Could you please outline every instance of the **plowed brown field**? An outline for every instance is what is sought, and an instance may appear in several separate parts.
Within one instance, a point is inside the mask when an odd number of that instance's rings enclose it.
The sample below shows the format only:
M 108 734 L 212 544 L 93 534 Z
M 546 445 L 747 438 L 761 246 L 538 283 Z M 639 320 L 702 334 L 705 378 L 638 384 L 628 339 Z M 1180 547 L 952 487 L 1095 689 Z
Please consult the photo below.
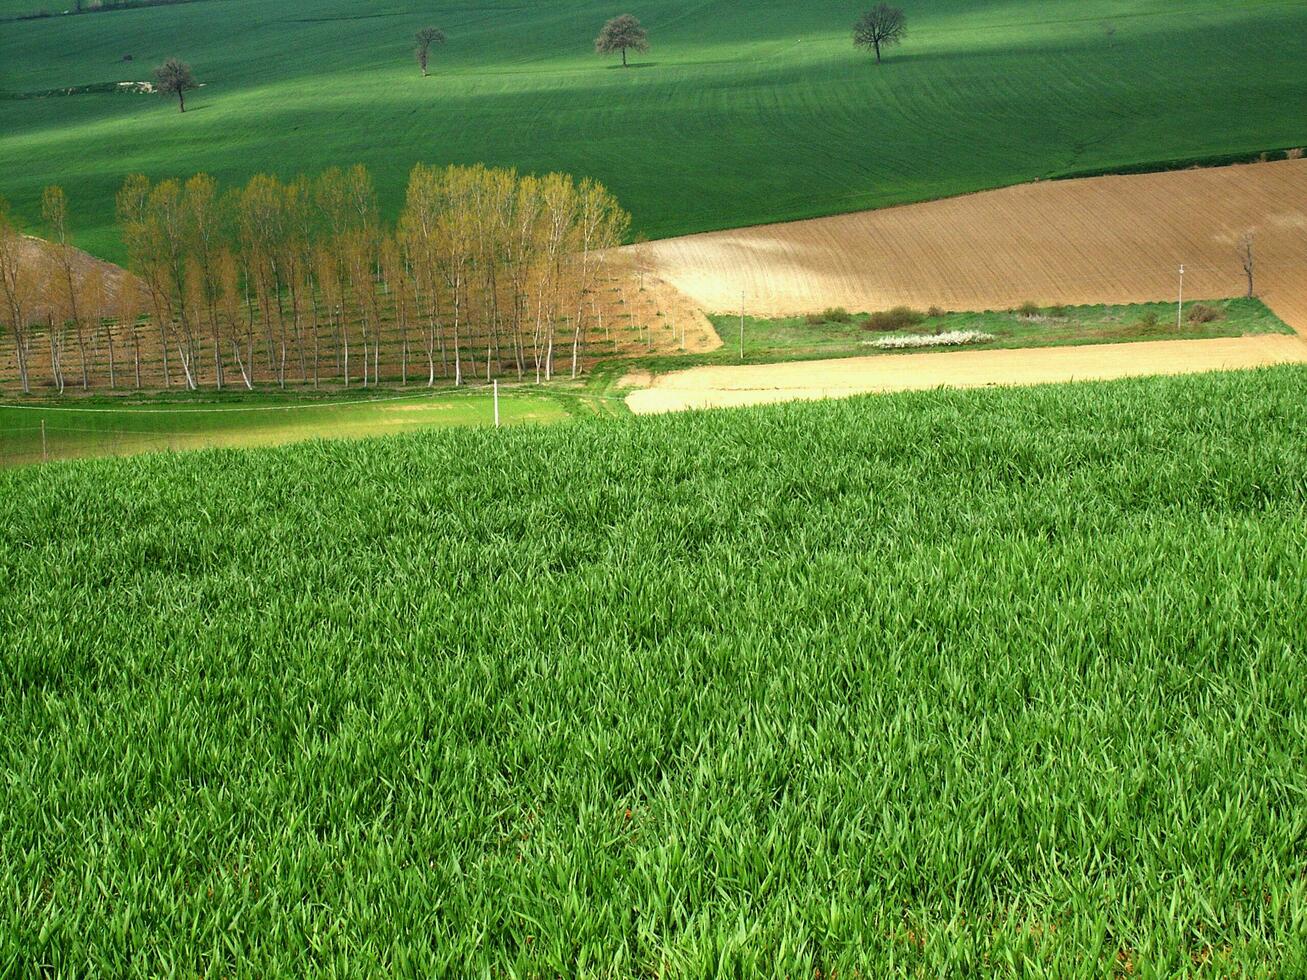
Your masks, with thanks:
M 1185 296 L 1196 299 L 1241 296 L 1247 288 L 1235 243 L 1245 231 L 1256 230 L 1257 292 L 1287 322 L 1307 335 L 1307 159 L 1229 167 L 1037 183 L 941 201 L 799 222 L 698 235 L 649 243 L 644 259 L 651 269 L 710 311 L 733 312 L 743 303 L 751 315 L 791 315 L 839 305 L 854 310 L 884 309 L 898 304 L 964 310 L 1007 309 L 1028 300 L 1044 305 L 1156 301 L 1176 297 L 1179 265 L 1185 264 Z

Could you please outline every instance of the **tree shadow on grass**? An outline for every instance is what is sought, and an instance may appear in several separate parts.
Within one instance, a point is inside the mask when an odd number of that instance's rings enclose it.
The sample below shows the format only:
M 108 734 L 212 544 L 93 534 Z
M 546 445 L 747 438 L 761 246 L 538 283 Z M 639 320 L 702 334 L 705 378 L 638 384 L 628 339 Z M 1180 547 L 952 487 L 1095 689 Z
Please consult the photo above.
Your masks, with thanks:
M 631 62 L 627 65 L 618 64 L 608 66 L 608 70 L 620 70 L 650 68 L 655 67 L 660 63 L 654 62 Z

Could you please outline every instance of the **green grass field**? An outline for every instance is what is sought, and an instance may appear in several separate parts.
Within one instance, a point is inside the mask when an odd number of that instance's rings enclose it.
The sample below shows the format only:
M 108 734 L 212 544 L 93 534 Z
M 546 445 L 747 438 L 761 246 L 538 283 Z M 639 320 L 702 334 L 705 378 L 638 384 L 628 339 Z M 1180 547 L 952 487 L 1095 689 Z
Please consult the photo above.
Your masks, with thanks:
M 287 175 L 361 161 L 372 167 L 392 214 L 413 162 L 482 162 L 537 171 L 557 169 L 604 180 L 634 214 L 636 229 L 655 236 L 809 216 L 943 196 L 1056 175 L 1307 145 L 1306 4 L 1291 0 L 1018 0 L 919 0 L 908 4 L 911 38 L 880 68 L 851 47 L 850 28 L 860 6 L 847 0 L 647 0 L 633 9 L 651 31 L 654 49 L 628 72 L 591 53 L 592 38 L 618 7 L 592 0 L 551 0 L 534 4 L 319 0 L 288 5 L 251 0 L 205 0 L 185 5 L 0 24 L 0 90 L 13 94 L 148 77 L 151 67 L 172 54 L 190 61 L 207 87 L 193 94 L 185 117 L 157 97 L 104 94 L 0 101 L 0 190 L 35 220 L 42 184 L 62 182 L 73 197 L 81 244 L 109 258 L 123 255 L 110 224 L 113 194 L 129 171 L 158 177 L 207 171 L 230 183 L 262 170 Z M 431 21 L 447 29 L 451 41 L 435 54 L 433 78 L 421 79 L 411 54 L 413 31 Z M 39 5 L 35 0 L 0 0 L 9 13 Z
M 925 335 L 953 331 L 976 331 L 992 335 L 994 339 L 967 345 L 967 349 L 1021 348 L 1160 340 L 1195 339 L 1295 332 L 1256 298 L 1203 302 L 1219 312 L 1220 319 L 1198 324 L 1185 318 L 1177 329 L 1175 303 L 1158 303 L 1047 308 L 1030 317 L 1014 311 L 954 312 L 925 317 L 919 324 L 887 333 L 865 329 L 866 314 L 854 314 L 848 322 L 808 322 L 805 317 L 745 318 L 744 359 L 746 363 L 766 363 L 787 360 L 897 353 L 868 346 L 877 339 L 891 335 Z M 718 351 L 693 357 L 694 363 L 740 363 L 739 316 L 720 315 L 711 318 L 724 344 Z M 672 358 L 646 359 L 656 367 L 672 366 Z M 956 348 L 923 348 L 914 351 Z
M 1307 370 L 1281 370 L 984 392 L 937 392 L 550 427 L 452 430 L 368 441 L 69 463 L 0 472 L 0 620 L 5 637 L 0 709 L 0 974 L 125 975 L 876 976 L 1301 976 L 1307 968 L 1307 537 Z
M 126 455 L 162 450 L 188 450 L 209 447 L 254 447 L 318 439 L 360 439 L 418 429 L 494 425 L 493 398 L 483 387 L 413 394 L 350 397 L 339 393 L 316 399 L 304 393 L 285 395 L 269 393 L 209 395 L 207 399 L 172 395 L 124 405 L 123 398 L 57 399 L 20 406 L 0 403 L 0 467 L 87 456 Z M 500 424 L 557 422 L 579 413 L 603 410 L 594 397 L 561 391 L 547 393 L 506 386 L 501 391 Z

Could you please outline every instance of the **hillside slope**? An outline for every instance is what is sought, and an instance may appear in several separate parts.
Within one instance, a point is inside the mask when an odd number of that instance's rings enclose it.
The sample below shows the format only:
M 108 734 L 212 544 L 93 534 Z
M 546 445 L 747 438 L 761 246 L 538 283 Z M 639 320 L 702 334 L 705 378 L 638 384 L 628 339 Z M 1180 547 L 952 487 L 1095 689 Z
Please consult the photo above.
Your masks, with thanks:
M 202 0 L 182 5 L 0 24 L 0 91 L 16 94 L 144 78 L 166 55 L 186 58 L 204 83 L 184 117 L 153 95 L 100 94 L 0 99 L 0 189 L 34 219 L 42 183 L 62 182 L 73 196 L 83 231 L 79 244 L 116 259 L 120 248 L 109 228 L 113 194 L 125 174 L 184 175 L 203 169 L 231 182 L 263 169 L 285 174 L 362 161 L 376 170 L 387 206 L 395 208 L 413 162 L 483 162 L 595 176 L 610 185 L 635 214 L 637 228 L 655 237 L 923 200 L 1065 173 L 1307 144 L 1306 4 L 1264 0 L 1231 4 L 1223 0 L 920 0 L 909 5 L 911 36 L 880 68 L 851 47 L 849 27 L 858 6 L 845 1 L 644 0 L 636 10 L 652 33 L 654 50 L 628 71 L 592 54 L 592 37 L 615 8 L 605 0 L 556 0 L 528 5 L 309 0 L 291 5 L 249 0 Z M 449 44 L 435 52 L 433 78 L 421 79 L 411 53 L 413 31 L 431 21 L 448 31 Z
M 291 449 L 166 455 L 0 471 L 0 612 L 6 643 L 0 713 L 0 961 L 13 973 L 125 975 L 970 976 L 1019 962 L 1023 976 L 1168 976 L 1303 976 L 1307 749 L 1307 538 L 1300 532 L 1307 501 L 1307 370 L 1287 368 L 1222 376 L 985 392 L 945 392 L 541 428 L 453 432 Z
M 1007 309 L 1029 300 L 1041 305 L 1146 302 L 1178 298 L 1180 264 L 1185 266 L 1185 299 L 1236 297 L 1248 289 L 1238 244 L 1245 233 L 1254 232 L 1254 289 L 1286 322 L 1307 337 L 1307 158 L 1250 165 L 1041 183 L 898 208 L 663 240 L 647 246 L 641 254 L 650 267 L 709 311 L 738 311 L 742 294 L 754 315 L 786 315 L 840 305 L 856 310 L 888 308 L 898 304 L 959 310 Z

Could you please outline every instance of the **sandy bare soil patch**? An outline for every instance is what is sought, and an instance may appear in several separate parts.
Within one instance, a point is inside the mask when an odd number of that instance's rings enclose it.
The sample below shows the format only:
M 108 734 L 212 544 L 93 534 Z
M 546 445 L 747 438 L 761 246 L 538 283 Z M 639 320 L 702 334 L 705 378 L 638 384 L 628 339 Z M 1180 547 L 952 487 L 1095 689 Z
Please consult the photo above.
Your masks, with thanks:
M 1307 340 L 1289 335 L 1260 335 L 1247 337 L 1040 348 L 889 355 L 758 365 L 700 367 L 653 378 L 650 387 L 630 393 L 626 402 L 634 413 L 645 414 L 699 408 L 751 405 L 913 389 L 1035 384 L 1250 368 L 1286 363 L 1307 363 Z
M 123 285 L 132 277 L 127 271 L 116 265 L 106 262 L 76 248 L 70 249 L 74 277 L 79 284 L 84 282 L 87 276 L 96 270 L 103 277 L 106 305 L 112 310 Z M 56 250 L 45 240 L 31 236 L 24 236 L 21 241 L 20 261 L 29 267 L 37 269 L 43 277 L 53 277 L 59 274 L 54 264 L 56 260 Z M 46 316 L 50 312 L 46 304 L 37 303 L 33 310 L 36 316 Z
M 1246 230 L 1256 230 L 1257 291 L 1272 308 L 1301 333 L 1307 334 L 1307 159 L 1211 169 L 1036 183 L 936 202 L 799 222 L 696 235 L 647 244 L 641 261 L 709 311 L 735 312 L 743 301 L 752 315 L 792 315 L 834 306 L 867 311 L 902 304 L 958 310 L 1006 309 L 1028 300 L 1043 305 L 1156 301 L 1176 297 L 1179 265 L 1186 265 L 1186 296 L 1196 299 L 1241 296 L 1247 288 L 1235 243 Z

